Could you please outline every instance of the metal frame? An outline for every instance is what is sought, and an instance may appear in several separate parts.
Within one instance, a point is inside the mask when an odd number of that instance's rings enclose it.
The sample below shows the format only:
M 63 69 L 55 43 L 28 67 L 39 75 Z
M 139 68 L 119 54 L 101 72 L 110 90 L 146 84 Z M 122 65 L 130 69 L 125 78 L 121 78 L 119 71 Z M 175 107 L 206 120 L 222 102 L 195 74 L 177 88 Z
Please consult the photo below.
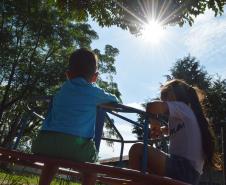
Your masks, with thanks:
M 139 127 L 143 129 L 144 133 L 143 140 L 142 140 L 144 144 L 143 152 L 142 167 L 141 171 L 142 173 L 146 173 L 147 169 L 148 151 L 148 141 L 149 141 L 148 137 L 148 133 L 149 131 L 148 126 L 150 123 L 150 118 L 157 119 L 159 118 L 157 116 L 153 114 L 147 113 L 144 111 L 134 108 L 130 107 L 120 104 L 111 104 L 112 108 L 106 108 L 102 109 L 101 107 L 97 108 L 100 109 L 97 111 L 102 111 L 103 116 L 102 114 L 100 117 L 100 112 L 97 113 L 97 119 L 96 124 L 98 125 L 100 124 L 102 129 L 103 129 L 103 121 L 104 121 L 103 117 L 104 117 L 109 121 L 112 126 L 112 127 L 116 132 L 119 138 L 119 139 L 102 138 L 102 140 L 106 140 L 115 142 L 119 142 L 121 143 L 121 147 L 119 161 L 119 166 L 121 166 L 122 162 L 123 152 L 125 143 L 134 143 L 139 142 L 139 140 L 131 141 L 125 141 L 124 139 L 118 130 L 112 122 L 108 114 L 108 113 L 113 115 L 134 125 Z M 142 123 L 136 122 L 119 114 L 120 112 L 123 113 L 134 113 L 139 114 L 145 117 L 145 119 L 144 123 Z M 102 136 L 102 131 L 101 129 L 96 129 L 97 138 L 95 138 L 95 141 L 98 147 L 100 144 L 100 133 Z M 99 127 L 97 126 L 97 128 L 101 128 Z
M 108 114 L 108 113 L 113 115 L 128 122 L 141 128 L 143 128 L 144 132 L 143 142 L 144 144 L 144 154 L 142 164 L 142 172 L 145 173 L 147 168 L 147 155 L 148 151 L 147 147 L 148 143 L 148 126 L 149 122 L 148 121 L 150 117 L 157 119 L 157 116 L 156 116 L 152 114 L 148 114 L 144 111 L 130 107 L 120 104 L 112 104 L 112 108 L 107 109 L 105 108 L 98 107 L 97 110 L 95 136 L 94 140 L 95 140 L 97 150 L 99 151 L 99 150 L 101 139 L 116 142 L 121 142 L 120 159 L 119 163 L 122 163 L 123 152 L 125 143 L 134 143 L 139 142 L 139 140 L 131 141 L 125 141 L 124 139 L 118 130 L 112 122 Z M 21 120 L 21 125 L 16 137 L 16 140 L 12 148 L 12 149 L 16 149 L 22 136 L 23 136 L 24 130 L 29 123 L 29 118 L 32 116 L 37 116 L 41 119 L 43 119 L 43 117 L 35 112 L 36 111 L 28 106 L 28 112 L 26 112 L 23 116 Z M 105 118 L 109 121 L 112 126 L 112 127 L 116 132 L 120 139 L 118 140 L 106 138 L 102 138 L 103 129 Z M 117 113 L 120 113 L 118 112 L 125 113 L 134 113 L 142 115 L 146 117 L 144 124 L 139 123 L 125 117 Z M 50 102 L 48 112 L 50 111 L 51 107 L 51 97 L 42 97 L 44 98 L 40 98 L 33 100 L 42 100 Z
M 120 104 L 112 104 L 112 108 L 107 108 L 97 107 L 97 116 L 95 134 L 95 138 L 96 148 L 99 150 L 101 139 L 104 140 L 116 142 L 120 142 L 121 144 L 119 166 L 121 166 L 122 162 L 123 152 L 125 143 L 129 143 L 144 142 L 144 149 L 143 147 L 144 153 L 142 163 L 142 173 L 145 174 L 147 169 L 148 143 L 154 141 L 148 139 L 148 124 L 150 124 L 149 118 L 158 119 L 161 123 L 166 124 L 164 117 L 160 117 L 152 114 L 149 114 L 144 111 L 130 107 Z M 143 140 L 125 140 L 111 120 L 109 114 L 113 115 L 134 125 L 139 127 L 143 129 L 144 133 Z M 16 149 L 22 136 L 23 136 L 24 130 L 28 125 L 30 123 L 30 119 L 34 116 L 44 119 L 41 115 L 37 114 L 36 111 L 28 106 L 28 111 L 24 113 L 23 117 L 20 121 L 20 127 L 17 133 L 15 141 L 11 149 Z M 112 127 L 118 135 L 119 139 L 114 139 L 106 138 L 102 137 L 104 123 L 106 118 L 112 126 Z M 226 133 L 226 122 L 221 122 L 222 134 L 222 142 L 224 166 L 224 184 L 226 185 L 226 149 L 225 135 Z M 145 117 L 144 123 L 140 123 L 127 118 L 118 113 L 134 113 L 139 114 Z M 49 101 L 49 112 L 51 108 L 51 97 L 44 97 L 42 98 L 38 98 L 34 100 Z
M 148 142 L 151 140 L 148 140 L 148 124 L 150 123 L 149 119 L 150 117 L 154 119 L 160 119 L 155 115 L 147 113 L 144 111 L 130 107 L 120 104 L 112 104 L 112 108 L 107 108 L 97 107 L 97 117 L 96 121 L 95 138 L 94 138 L 97 150 L 99 151 L 99 150 L 101 139 L 116 142 L 120 142 L 121 144 L 120 157 L 119 164 L 121 165 L 122 161 L 124 146 L 125 143 L 135 143 L 140 141 L 142 140 L 129 141 L 124 139 L 123 137 L 115 126 L 112 122 L 108 114 L 111 114 L 130 123 L 143 129 L 144 131 L 143 144 L 144 142 L 144 148 L 142 164 L 142 173 L 146 173 L 147 169 L 148 147 Z M 14 144 L 12 148 L 12 149 L 16 149 L 27 125 L 29 124 L 29 118 L 31 118 L 31 116 L 37 116 L 41 119 L 43 119 L 43 117 L 35 112 L 36 111 L 28 106 L 28 112 L 26 112 L 21 120 L 21 125 L 20 129 L 17 134 L 15 143 Z M 119 139 L 102 138 L 103 128 L 105 120 L 106 119 L 109 121 L 112 126 L 112 127 L 116 132 L 119 137 Z M 143 123 L 136 122 L 123 116 L 118 113 L 134 113 L 139 114 L 145 117 L 145 122 Z M 51 97 L 44 97 L 42 98 L 38 98 L 33 101 L 37 101 L 36 100 L 46 101 L 50 102 L 48 112 L 50 111 L 52 104 Z

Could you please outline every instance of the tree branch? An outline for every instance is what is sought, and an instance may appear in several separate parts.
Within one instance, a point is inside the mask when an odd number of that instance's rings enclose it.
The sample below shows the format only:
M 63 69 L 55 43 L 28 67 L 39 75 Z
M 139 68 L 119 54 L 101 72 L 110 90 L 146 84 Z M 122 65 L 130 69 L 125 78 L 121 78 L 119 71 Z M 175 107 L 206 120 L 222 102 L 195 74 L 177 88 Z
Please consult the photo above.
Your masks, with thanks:
M 21 55 L 23 50 L 21 46 L 22 44 L 21 42 L 22 38 L 23 37 L 21 37 L 17 34 L 16 33 L 16 37 L 17 35 L 16 40 L 17 38 L 16 42 L 16 51 L 19 47 L 19 50 L 17 54 L 17 56 L 13 64 L 12 65 L 11 71 L 9 77 L 8 81 L 6 86 L 2 97 L 3 97 L 0 104 L 0 122 L 2 117 L 5 107 L 5 105 L 7 101 L 8 95 L 11 87 L 12 81 L 13 83 L 13 78 L 15 74 L 15 71 L 19 61 L 19 59 Z M 23 34 L 23 31 L 26 25 L 27 21 L 27 19 L 23 25 L 20 30 L 22 31 Z M 15 32 L 17 33 L 18 29 L 17 27 Z
M 2 11 L 2 16 L 1 29 L 1 35 L 3 35 L 4 25 L 4 23 L 5 19 L 4 21 L 5 17 L 5 9 L 4 11 L 5 7 L 4 4 L 4 0 L 3 0 Z

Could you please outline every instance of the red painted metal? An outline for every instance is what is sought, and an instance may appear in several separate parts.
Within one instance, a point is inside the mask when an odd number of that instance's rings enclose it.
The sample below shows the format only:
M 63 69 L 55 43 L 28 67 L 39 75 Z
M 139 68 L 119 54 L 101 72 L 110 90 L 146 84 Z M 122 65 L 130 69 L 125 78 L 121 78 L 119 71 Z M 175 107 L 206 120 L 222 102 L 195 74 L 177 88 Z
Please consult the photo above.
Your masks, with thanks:
M 74 162 L 67 160 L 60 159 L 47 157 L 34 154 L 29 154 L 13 150 L 10 150 L 0 147 L 0 161 L 4 162 L 13 163 L 26 166 L 41 168 L 40 166 L 38 167 L 35 163 L 39 162 L 40 163 L 53 163 L 57 164 L 60 168 L 69 168 L 81 172 L 91 172 L 96 173 L 101 175 L 102 177 L 98 178 L 100 182 L 102 178 L 102 180 L 106 183 L 112 184 L 116 183 L 121 184 L 138 185 L 188 185 L 188 184 L 175 180 L 165 177 L 161 177 L 156 175 L 150 174 L 144 174 L 138 171 L 130 169 L 114 167 L 105 165 L 89 163 L 88 162 L 82 163 Z M 66 173 L 69 175 L 76 175 L 76 173 L 67 171 Z

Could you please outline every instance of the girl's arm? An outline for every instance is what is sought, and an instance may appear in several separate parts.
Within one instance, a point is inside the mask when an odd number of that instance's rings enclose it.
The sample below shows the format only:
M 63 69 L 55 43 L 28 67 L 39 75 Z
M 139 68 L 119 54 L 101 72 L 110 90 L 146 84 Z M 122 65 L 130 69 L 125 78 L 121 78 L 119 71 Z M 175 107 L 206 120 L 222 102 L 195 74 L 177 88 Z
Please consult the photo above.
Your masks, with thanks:
M 169 109 L 167 103 L 162 101 L 155 101 L 147 104 L 147 106 L 146 111 L 150 113 L 157 114 L 162 114 L 169 115 Z M 168 129 L 164 128 L 166 129 L 161 128 L 160 123 L 158 120 L 152 119 L 150 120 L 151 126 L 150 124 L 151 130 L 151 138 L 156 139 L 154 138 L 158 138 L 162 135 L 167 135 Z
M 147 106 L 146 111 L 154 114 L 162 114 L 169 115 L 169 109 L 167 103 L 163 101 L 154 101 L 147 104 Z

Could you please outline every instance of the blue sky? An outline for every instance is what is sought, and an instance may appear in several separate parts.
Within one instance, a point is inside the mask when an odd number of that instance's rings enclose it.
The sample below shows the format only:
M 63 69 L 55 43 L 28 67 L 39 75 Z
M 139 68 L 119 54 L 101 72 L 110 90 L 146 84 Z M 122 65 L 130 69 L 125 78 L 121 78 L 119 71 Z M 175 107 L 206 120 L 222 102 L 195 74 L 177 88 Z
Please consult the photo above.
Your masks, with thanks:
M 157 96 L 159 92 L 159 85 L 165 81 L 164 75 L 170 74 L 169 70 L 173 65 L 177 59 L 182 58 L 190 54 L 198 59 L 207 72 L 214 77 L 217 74 L 226 79 L 226 13 L 219 17 L 214 17 L 214 13 L 208 10 L 205 14 L 197 17 L 193 26 L 191 27 L 187 25 L 182 27 L 176 26 L 169 26 L 165 28 L 165 37 L 157 44 L 153 44 L 144 40 L 143 38 L 134 36 L 127 31 L 116 27 L 104 28 L 99 27 L 95 22 L 91 22 L 91 26 L 99 34 L 99 39 L 93 42 L 92 47 L 102 50 L 107 43 L 119 49 L 120 53 L 116 59 L 116 67 L 117 73 L 114 80 L 118 83 L 119 89 L 122 94 L 122 99 L 124 104 L 140 108 L 139 105 L 146 100 Z M 125 124 L 121 124 L 122 129 L 127 131 L 125 134 L 128 135 L 128 129 Z M 111 157 L 111 155 L 107 152 L 101 156 Z M 226 6 L 224 10 L 226 11 Z

